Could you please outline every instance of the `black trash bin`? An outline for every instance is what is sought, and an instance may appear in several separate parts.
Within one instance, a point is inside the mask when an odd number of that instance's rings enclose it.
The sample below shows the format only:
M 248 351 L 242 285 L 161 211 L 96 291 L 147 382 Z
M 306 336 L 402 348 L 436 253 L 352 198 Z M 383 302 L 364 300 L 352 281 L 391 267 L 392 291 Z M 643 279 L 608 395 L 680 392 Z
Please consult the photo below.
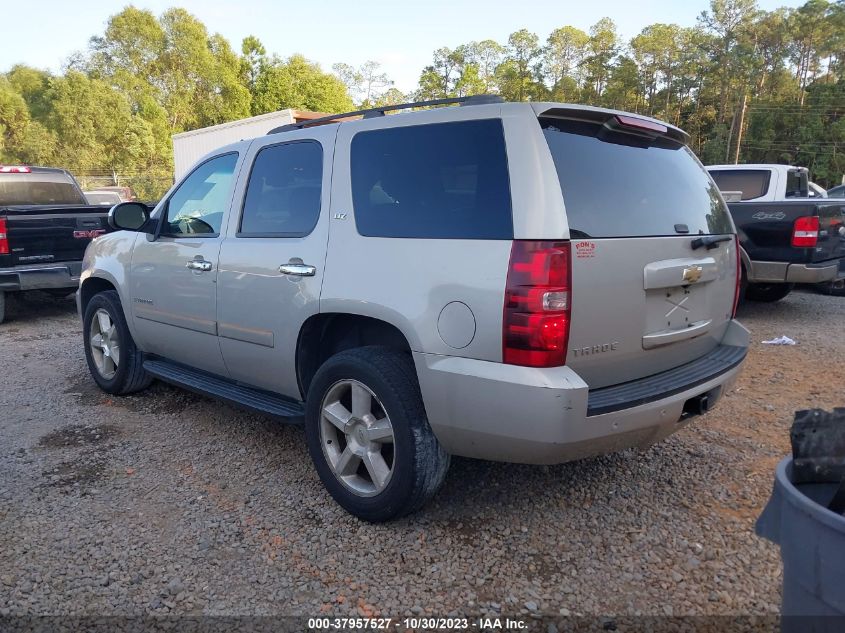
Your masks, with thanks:
M 756 524 L 756 533 L 780 546 L 783 568 L 782 631 L 845 631 L 845 517 L 828 509 L 839 488 L 839 483 L 805 483 L 793 484 L 793 458 L 787 457 L 778 464 L 772 496 Z

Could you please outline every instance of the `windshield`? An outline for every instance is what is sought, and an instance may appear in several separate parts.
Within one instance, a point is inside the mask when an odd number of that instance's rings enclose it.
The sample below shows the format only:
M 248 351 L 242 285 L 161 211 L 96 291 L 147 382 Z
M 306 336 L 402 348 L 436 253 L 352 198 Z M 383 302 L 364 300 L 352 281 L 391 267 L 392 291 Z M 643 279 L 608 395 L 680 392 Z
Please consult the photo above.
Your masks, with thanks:
M 85 205 L 86 201 L 70 178 L 63 173 L 55 173 L 0 174 L 0 205 L 10 206 L 15 205 Z
M 724 234 L 733 232 L 733 227 L 726 207 L 708 174 L 687 147 L 672 140 L 661 138 L 650 140 L 628 134 L 612 132 L 598 123 L 549 118 L 543 118 L 541 124 L 554 161 L 560 182 L 570 230 L 574 238 L 593 237 L 657 236 L 687 234 Z

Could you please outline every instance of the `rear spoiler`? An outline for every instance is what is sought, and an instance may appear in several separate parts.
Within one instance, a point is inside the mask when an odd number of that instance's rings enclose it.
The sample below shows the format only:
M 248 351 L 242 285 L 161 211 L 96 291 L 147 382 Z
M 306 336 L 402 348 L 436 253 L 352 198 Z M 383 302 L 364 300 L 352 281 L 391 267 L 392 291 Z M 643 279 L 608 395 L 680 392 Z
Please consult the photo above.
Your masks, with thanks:
M 668 138 L 685 145 L 689 142 L 690 136 L 679 128 L 655 119 L 622 112 L 608 110 L 579 107 L 570 107 L 563 106 L 550 108 L 537 114 L 541 117 L 553 117 L 601 124 L 611 130 L 626 131 L 642 136 L 653 139 L 660 137 Z

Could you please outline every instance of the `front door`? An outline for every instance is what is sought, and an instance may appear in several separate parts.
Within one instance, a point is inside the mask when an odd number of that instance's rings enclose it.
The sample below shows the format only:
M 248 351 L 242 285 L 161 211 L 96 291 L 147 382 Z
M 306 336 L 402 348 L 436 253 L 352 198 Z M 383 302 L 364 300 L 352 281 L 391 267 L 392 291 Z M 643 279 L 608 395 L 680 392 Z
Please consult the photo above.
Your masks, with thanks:
M 160 233 L 157 238 L 139 236 L 133 251 L 130 278 L 132 315 L 139 343 L 145 351 L 194 367 L 222 375 L 227 375 L 217 339 L 216 307 L 218 264 L 222 228 L 231 199 L 238 154 L 234 151 L 211 159 L 198 166 L 172 193 L 160 211 L 162 215 Z
M 228 232 L 220 251 L 218 283 L 218 330 L 221 349 L 230 377 L 238 381 L 297 399 L 301 398 L 295 368 L 295 353 L 300 329 L 308 318 L 318 313 L 328 235 L 331 173 L 336 126 L 327 126 L 268 137 L 254 142 L 247 156 L 247 163 L 252 165 L 248 178 L 241 178 L 235 198 L 244 202 L 229 220 Z

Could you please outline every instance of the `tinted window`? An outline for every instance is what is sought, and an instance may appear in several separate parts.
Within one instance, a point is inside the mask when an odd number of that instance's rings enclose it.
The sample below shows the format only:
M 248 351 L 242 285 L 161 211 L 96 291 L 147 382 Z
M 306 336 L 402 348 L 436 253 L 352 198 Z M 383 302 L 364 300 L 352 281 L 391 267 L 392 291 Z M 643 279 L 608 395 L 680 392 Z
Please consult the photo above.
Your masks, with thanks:
M 809 185 L 807 175 L 805 171 L 790 170 L 787 174 L 785 197 L 800 197 L 804 198 L 809 196 Z
M 322 148 L 318 142 L 298 142 L 263 148 L 258 154 L 253 165 L 246 193 L 240 228 L 240 235 L 276 235 L 299 236 L 307 235 L 315 226 L 320 212 L 322 181 Z
M 507 161 L 502 126 L 500 120 L 478 120 L 463 122 L 403 127 L 357 133 L 351 144 L 351 168 L 353 201 L 357 230 L 364 236 L 419 238 L 510 239 L 513 235 Z
M 234 171 L 238 158 L 236 152 L 217 157 L 205 162 L 192 172 L 179 186 L 168 201 L 166 226 L 164 232 L 170 235 L 218 234 L 230 199 Z
M 541 121 L 560 181 L 569 224 L 573 237 L 611 237 L 677 235 L 675 225 L 685 225 L 691 234 L 730 233 L 733 229 L 725 206 L 706 172 L 687 147 L 667 139 L 645 140 L 640 137 L 610 131 L 598 124 L 555 119 L 546 119 Z
M 720 191 L 742 191 L 741 200 L 750 200 L 763 196 L 768 190 L 771 174 L 770 170 L 714 170 L 709 173 L 717 184 Z
M 77 188 L 65 174 L 55 173 L 31 173 L 29 174 L 0 174 L 0 205 L 28 205 L 39 204 L 50 205 L 73 204 L 87 204 Z

